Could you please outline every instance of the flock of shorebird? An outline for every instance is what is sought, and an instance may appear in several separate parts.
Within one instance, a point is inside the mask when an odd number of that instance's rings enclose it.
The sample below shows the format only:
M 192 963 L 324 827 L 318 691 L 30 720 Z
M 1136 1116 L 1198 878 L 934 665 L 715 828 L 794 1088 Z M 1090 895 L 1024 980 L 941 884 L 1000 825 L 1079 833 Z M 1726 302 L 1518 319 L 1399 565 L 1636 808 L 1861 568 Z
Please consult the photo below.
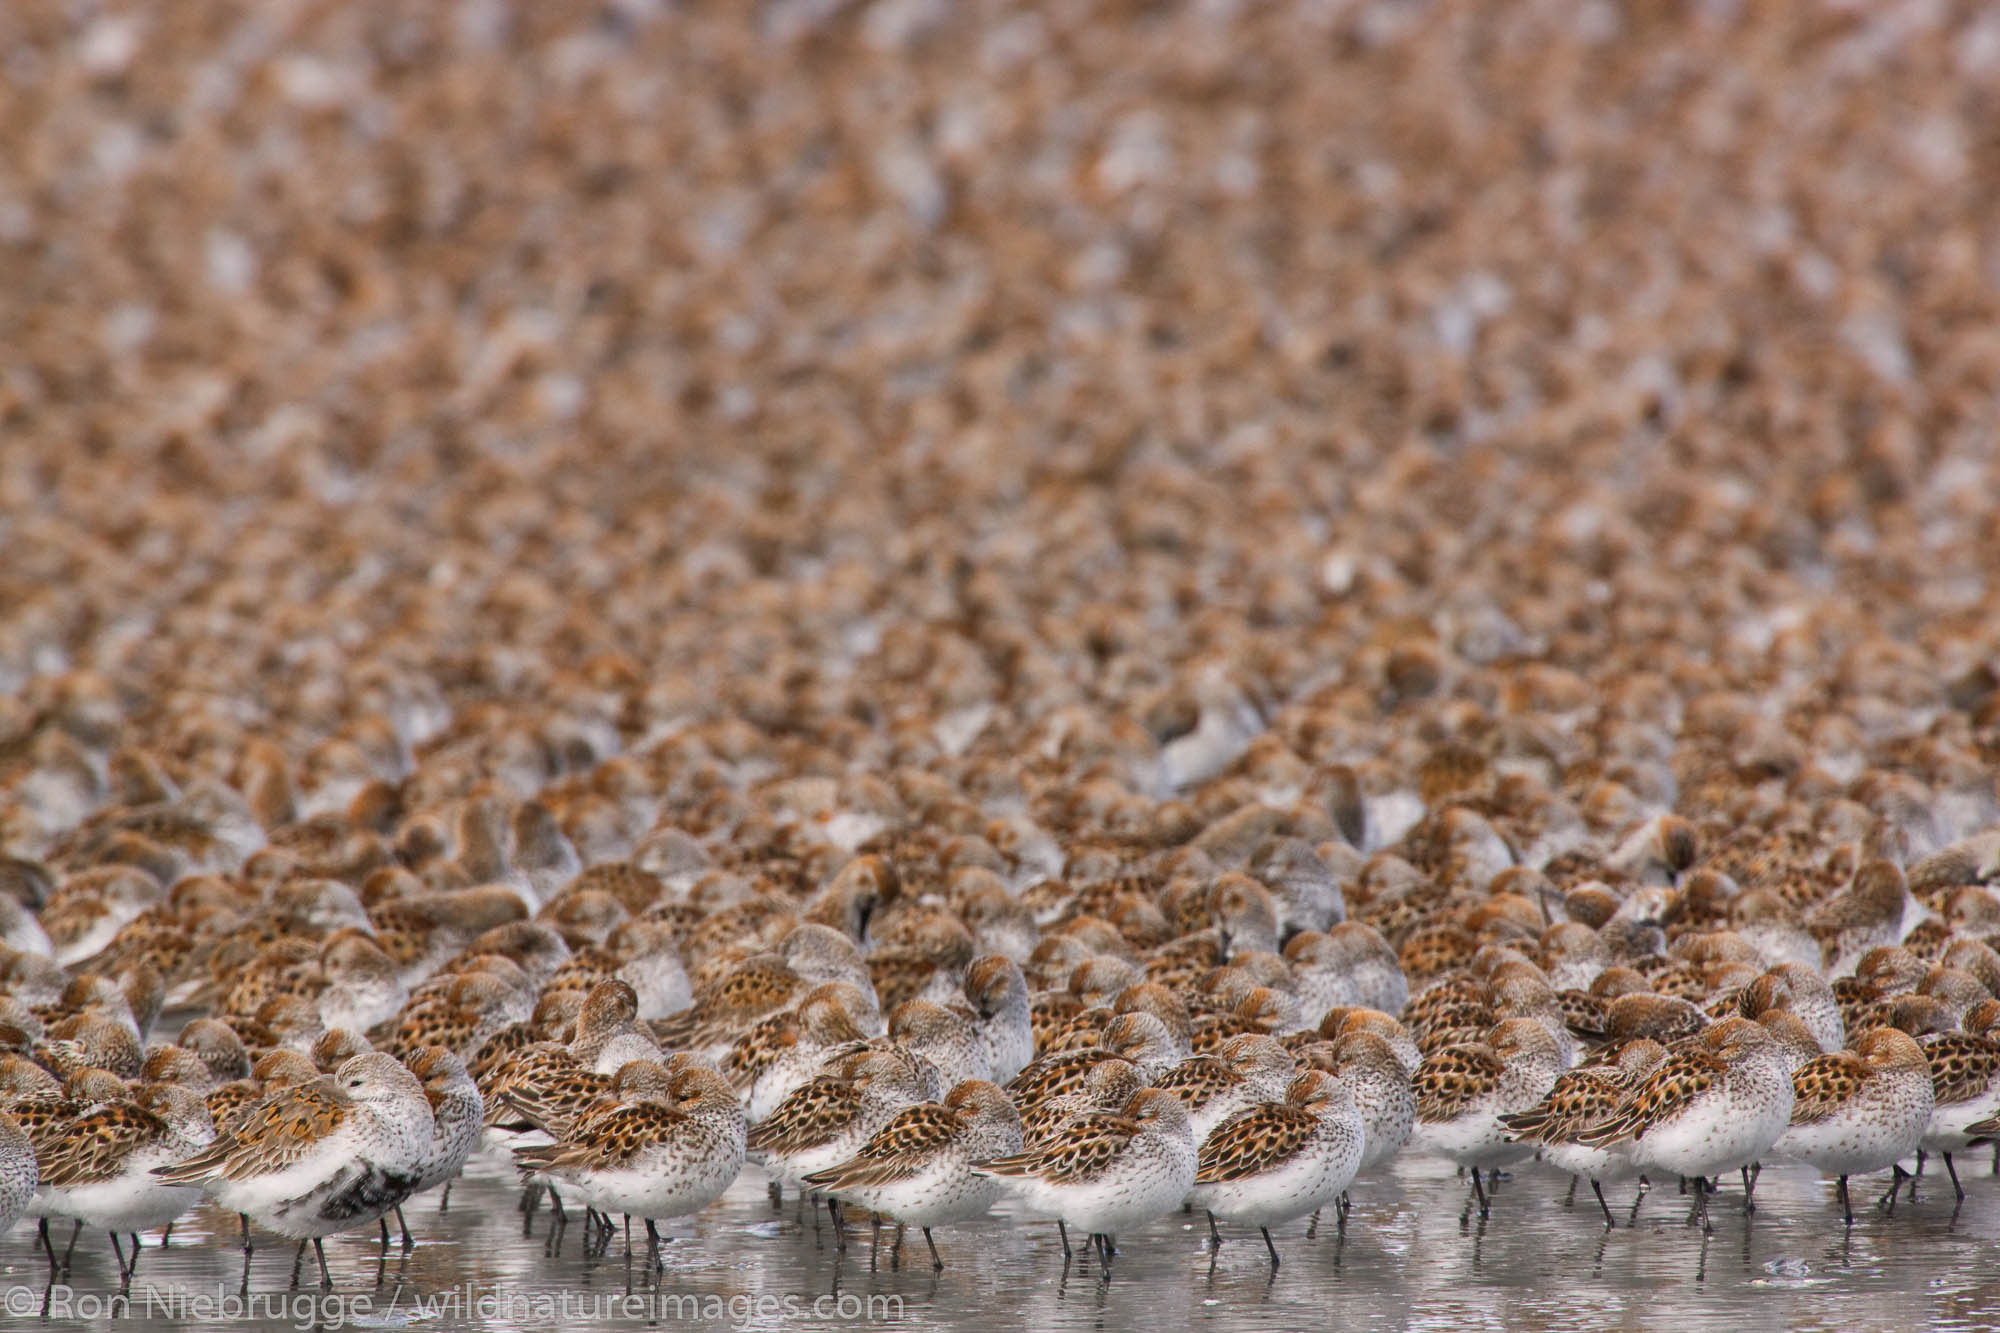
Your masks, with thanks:
M 320 876 L 189 875 L 164 894 L 128 865 L 71 874 L 29 909 L 10 894 L 0 1005 L 0 1222 L 37 1217 L 49 1265 L 63 1268 L 49 1220 L 107 1231 L 128 1281 L 143 1240 L 207 1198 L 239 1216 L 247 1282 L 253 1227 L 306 1245 L 344 1231 L 379 1226 L 416 1193 L 448 1186 L 475 1151 L 510 1151 L 533 1209 L 546 1191 L 557 1244 L 572 1202 L 587 1210 L 586 1247 L 641 1218 L 657 1264 L 660 1222 L 704 1209 L 756 1161 L 773 1192 L 826 1200 L 837 1233 L 851 1207 L 896 1224 L 919 1227 L 939 1268 L 933 1228 L 973 1218 L 1006 1197 L 1084 1237 L 1108 1271 L 1116 1237 L 1189 1205 L 1218 1222 L 1258 1229 L 1277 1266 L 1272 1228 L 1336 1205 L 1344 1226 L 1349 1185 L 1407 1148 L 1457 1163 L 1484 1218 L 1490 1174 L 1535 1159 L 1590 1184 L 1611 1226 L 1604 1183 L 1678 1178 L 1703 1226 L 1718 1178 L 1741 1172 L 1747 1210 L 1760 1162 L 1797 1159 L 1834 1176 L 1847 1223 L 1849 1176 L 1892 1170 L 1891 1208 L 1911 1158 L 1960 1153 L 2000 1131 L 2000 959 L 1980 940 L 1947 934 L 1909 887 L 1974 883 L 1997 861 L 1995 834 L 1952 843 L 1905 871 L 1878 857 L 1800 918 L 1741 912 L 1734 928 L 1686 929 L 1718 887 L 1696 861 L 1695 828 L 1670 814 L 1642 822 L 1612 853 L 1624 892 L 1597 880 L 1490 900 L 1512 932 L 1410 931 L 1399 954 L 1375 926 L 1347 918 L 1337 854 L 1289 835 L 1260 836 L 1230 870 L 1196 849 L 1152 869 L 1082 889 L 1008 880 L 991 846 L 930 843 L 938 874 L 927 887 L 911 846 L 833 853 L 824 880 L 796 899 L 715 870 L 690 838 L 668 838 L 634 861 L 585 866 L 537 803 L 463 805 L 426 878 L 399 864 L 370 877 L 411 880 L 393 897 Z M 216 791 L 176 794 L 95 828 L 210 841 L 227 837 Z M 148 1045 L 168 997 L 214 1011 Z M 1691 973 L 1729 981 L 1699 1003 L 1660 984 Z M 31 890 L 50 876 L 16 859 L 7 883 Z M 205 915 L 229 924 L 198 948 L 186 925 Z M 1908 946 L 1930 934 L 1936 962 Z

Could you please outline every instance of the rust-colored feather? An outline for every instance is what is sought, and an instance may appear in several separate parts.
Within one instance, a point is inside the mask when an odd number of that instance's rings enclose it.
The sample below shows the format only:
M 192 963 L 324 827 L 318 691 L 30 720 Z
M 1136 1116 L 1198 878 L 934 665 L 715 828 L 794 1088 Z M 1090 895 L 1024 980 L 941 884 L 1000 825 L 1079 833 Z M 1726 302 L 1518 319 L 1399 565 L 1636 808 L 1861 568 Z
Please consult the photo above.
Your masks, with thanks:
M 189 1160 L 167 1167 L 157 1168 L 154 1173 L 173 1183 L 193 1183 L 218 1176 L 231 1180 L 243 1180 L 281 1170 L 307 1157 L 344 1122 L 354 1105 L 330 1077 L 288 1087 L 255 1108 L 236 1126 Z
M 573 1065 L 566 1068 L 551 1069 L 534 1081 L 521 1083 L 502 1095 L 504 1106 L 527 1123 L 560 1139 L 570 1137 L 578 1118 L 612 1090 L 613 1078 Z M 490 1121 L 496 1124 L 511 1123 L 506 1110 Z
M 1084 1182 L 1102 1173 L 1118 1158 L 1143 1127 L 1137 1121 L 1118 1113 L 1089 1113 L 1078 1117 L 1055 1139 L 1035 1149 L 986 1162 L 982 1170 L 992 1175 L 1015 1177 L 1039 1177 Z
M 1233 1115 L 1211 1131 L 1200 1147 L 1195 1184 L 1212 1184 L 1238 1180 L 1258 1174 L 1291 1159 L 1311 1139 L 1320 1122 L 1311 1112 L 1290 1103 L 1263 1103 Z
M 1501 1123 L 1515 1141 L 1561 1143 L 1573 1141 L 1578 1134 L 1610 1118 L 1627 1091 L 1614 1066 L 1595 1066 L 1564 1072 L 1544 1099 L 1530 1110 L 1499 1117 Z
M 1152 1086 L 1172 1092 L 1192 1111 L 1200 1110 L 1239 1080 L 1225 1060 L 1211 1055 L 1191 1057 L 1164 1073 Z
M 658 1102 L 648 1101 L 608 1106 L 578 1121 L 572 1129 L 576 1141 L 551 1145 L 549 1149 L 522 1149 L 515 1155 L 523 1164 L 534 1163 L 549 1169 L 590 1169 L 623 1167 L 652 1147 L 671 1140 L 691 1118 L 684 1112 Z
M 1032 1106 L 1080 1087 L 1092 1066 L 1106 1060 L 1120 1058 L 1113 1052 L 1103 1047 L 1088 1047 L 1054 1053 L 1037 1059 L 1006 1085 L 1005 1090 L 1019 1106 Z
M 77 1120 L 46 1149 L 36 1151 L 42 1184 L 63 1187 L 99 1183 L 119 1176 L 125 1160 L 132 1151 L 161 1139 L 169 1132 L 167 1124 L 152 1112 L 132 1102 L 116 1101 L 104 1104 Z
M 1818 1123 L 1835 1114 L 1850 1101 L 1869 1077 L 1869 1067 L 1860 1056 L 1850 1051 L 1837 1051 L 1815 1057 L 1793 1072 L 1794 1101 L 1791 1123 L 1797 1125 Z
M 962 1125 L 957 1115 L 940 1103 L 924 1102 L 904 1109 L 844 1163 L 806 1177 L 806 1184 L 827 1191 L 881 1186 L 903 1180 L 921 1171 L 930 1156 L 948 1146 Z
M 1925 1039 L 1921 1044 L 1929 1060 L 1936 1104 L 1946 1106 L 1970 1100 L 1985 1093 L 2000 1073 L 2000 1044 L 1986 1037 L 1954 1032 Z
M 1412 1084 L 1419 1120 L 1425 1123 L 1438 1123 L 1450 1120 L 1462 1112 L 1476 1099 L 1496 1086 L 1505 1070 L 1504 1062 L 1496 1052 L 1484 1044 L 1467 1044 L 1445 1048 L 1426 1058 L 1413 1077 Z
M 789 1094 L 772 1113 L 749 1132 L 747 1145 L 754 1150 L 791 1154 L 826 1143 L 849 1124 L 862 1105 L 863 1089 L 847 1079 L 825 1075 L 816 1077 Z
M 1621 1141 L 1642 1138 L 1649 1127 L 1674 1117 L 1711 1089 L 1720 1085 L 1727 1073 L 1727 1065 L 1721 1058 L 1701 1049 L 1676 1049 L 1639 1085 L 1610 1118 L 1575 1135 L 1575 1141 L 1591 1147 L 1602 1147 Z

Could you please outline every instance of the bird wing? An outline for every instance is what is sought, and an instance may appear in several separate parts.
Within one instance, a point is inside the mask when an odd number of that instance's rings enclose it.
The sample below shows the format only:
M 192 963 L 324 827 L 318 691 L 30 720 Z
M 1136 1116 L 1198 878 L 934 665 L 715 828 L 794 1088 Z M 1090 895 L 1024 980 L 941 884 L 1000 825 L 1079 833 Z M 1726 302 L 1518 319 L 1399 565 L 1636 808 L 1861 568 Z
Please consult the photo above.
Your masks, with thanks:
M 1419 1120 L 1424 1123 L 1437 1123 L 1450 1120 L 1467 1108 L 1475 1099 L 1497 1086 L 1506 1066 L 1496 1052 L 1482 1043 L 1447 1047 L 1426 1058 L 1413 1077 L 1413 1088 Z
M 1142 1128 L 1136 1120 L 1113 1113 L 1090 1113 L 1076 1118 L 1057 1137 L 1035 1149 L 995 1159 L 981 1166 L 980 1173 L 998 1176 L 1059 1178 L 1072 1181 L 1093 1179 L 1115 1161 Z
M 115 1100 L 98 1107 L 76 1121 L 38 1157 L 41 1184 L 59 1187 L 95 1184 L 120 1176 L 126 1157 L 137 1148 L 160 1139 L 167 1133 L 167 1126 L 157 1115 L 134 1103 Z
M 1612 1071 L 1601 1069 L 1573 1070 L 1562 1074 L 1541 1102 L 1526 1111 L 1499 1116 L 1500 1122 L 1516 1142 L 1562 1143 L 1572 1141 L 1578 1133 L 1608 1118 L 1617 1108 L 1624 1091 Z
M 551 1068 L 536 1079 L 519 1081 L 499 1096 L 505 1108 L 487 1114 L 488 1125 L 510 1124 L 509 1112 L 539 1129 L 561 1138 L 571 1121 L 611 1089 L 612 1078 L 584 1068 L 573 1066 L 569 1068 Z
M 1650 1127 L 1674 1116 L 1722 1082 L 1728 1068 L 1721 1059 L 1704 1050 L 1675 1050 L 1622 1101 L 1612 1116 L 1576 1134 L 1574 1141 L 1593 1148 L 1642 1137 Z
M 1963 1033 L 1946 1033 L 1924 1041 L 1923 1046 L 1930 1063 L 1935 1100 L 1940 1107 L 1970 1100 L 1985 1093 L 2000 1074 L 2000 1044 L 1986 1038 Z
M 186 1161 L 154 1169 L 154 1174 L 172 1183 L 196 1183 L 215 1178 L 239 1181 L 281 1171 L 310 1156 L 327 1137 L 334 1133 L 353 1111 L 354 1104 L 328 1076 L 289 1087 L 255 1107 L 228 1133 L 220 1136 L 206 1148 Z
M 1211 1131 L 1200 1147 L 1195 1184 L 1212 1184 L 1233 1181 L 1258 1174 L 1295 1156 L 1312 1137 L 1320 1123 L 1313 1113 L 1288 1103 L 1263 1103 L 1235 1114 Z
M 613 1168 L 626 1165 L 650 1147 L 671 1139 L 690 1118 L 686 1113 L 658 1102 L 639 1102 L 610 1107 L 578 1123 L 574 1131 L 578 1141 L 559 1145 L 547 1164 L 559 1168 Z
M 904 1109 L 845 1162 L 805 1178 L 808 1185 L 832 1191 L 888 1185 L 921 1172 L 930 1157 L 950 1144 L 961 1126 L 958 1116 L 940 1103 L 925 1102 Z
M 1152 1086 L 1172 1092 L 1192 1111 L 1204 1107 L 1220 1093 L 1236 1081 L 1233 1072 L 1220 1057 L 1203 1055 L 1189 1058 L 1164 1073 Z
M 835 1077 L 819 1076 L 791 1092 L 771 1113 L 748 1133 L 747 1147 L 758 1151 L 790 1154 L 825 1143 L 850 1123 L 862 1104 L 862 1090 L 851 1082 Z
M 1793 1073 L 1794 1101 L 1791 1123 L 1795 1125 L 1813 1124 L 1824 1120 L 1848 1103 L 1867 1079 L 1868 1067 L 1860 1057 L 1848 1051 L 1836 1051 L 1812 1058 Z

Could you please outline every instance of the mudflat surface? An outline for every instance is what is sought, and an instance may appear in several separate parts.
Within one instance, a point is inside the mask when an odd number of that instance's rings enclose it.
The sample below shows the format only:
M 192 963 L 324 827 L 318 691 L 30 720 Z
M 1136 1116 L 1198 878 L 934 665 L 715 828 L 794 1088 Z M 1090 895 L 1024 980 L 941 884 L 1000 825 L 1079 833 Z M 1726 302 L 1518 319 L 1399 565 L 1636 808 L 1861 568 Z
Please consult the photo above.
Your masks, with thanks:
M 546 1254 L 547 1206 L 524 1238 L 510 1171 L 482 1158 L 439 1216 L 434 1194 L 406 1210 L 419 1243 L 408 1256 L 365 1235 L 328 1242 L 335 1300 L 319 1289 L 309 1254 L 299 1288 L 289 1287 L 291 1251 L 277 1241 L 253 1256 L 247 1296 L 232 1221 L 206 1206 L 181 1221 L 168 1249 L 146 1248 L 120 1326 L 225 1328 L 233 1310 L 298 1322 L 444 1330 L 582 1325 L 815 1329 L 882 1325 L 957 1329 L 1154 1329 L 1191 1324 L 1228 1331 L 1310 1326 L 1328 1318 L 1353 1327 L 1498 1330 L 1680 1327 L 1694 1330 L 1982 1328 L 2000 1313 L 1990 1256 L 2000 1237 L 2000 1187 L 1983 1160 L 1960 1165 L 1970 1197 L 1958 1210 L 1934 1162 L 1915 1206 L 1900 1200 L 1893 1218 L 1863 1206 L 1851 1231 L 1842 1226 L 1830 1184 L 1802 1167 L 1767 1167 L 1757 1184 L 1758 1211 L 1745 1223 L 1733 1187 L 1717 1196 L 1714 1234 L 1704 1242 L 1673 1187 L 1651 1191 L 1630 1225 L 1630 1190 L 1608 1191 L 1621 1225 L 1607 1233 L 1587 1191 L 1568 1209 L 1563 1177 L 1529 1167 L 1500 1185 L 1489 1221 L 1462 1220 L 1466 1187 L 1443 1166 L 1404 1158 L 1390 1175 L 1358 1184 L 1346 1236 L 1325 1224 L 1311 1241 L 1300 1224 L 1277 1233 L 1283 1264 L 1274 1276 L 1256 1233 L 1230 1233 L 1212 1257 L 1200 1217 L 1173 1216 L 1125 1238 L 1107 1281 L 1095 1263 L 1065 1266 L 1053 1225 L 1008 1212 L 936 1234 L 948 1267 L 934 1275 L 914 1232 L 899 1269 L 870 1267 L 868 1227 L 853 1224 L 845 1257 L 788 1201 L 774 1213 L 755 1168 L 698 1220 L 668 1224 L 663 1273 L 647 1281 L 642 1234 L 630 1268 L 619 1239 L 602 1258 L 581 1255 L 581 1226 L 570 1226 L 559 1255 Z M 56 1302 L 28 1226 L 8 1235 L 0 1255 L 9 1316 Z M 107 1241 L 85 1236 L 63 1297 L 79 1315 L 119 1290 Z M 1856 1200 L 1881 1194 L 1882 1180 L 1856 1180 Z

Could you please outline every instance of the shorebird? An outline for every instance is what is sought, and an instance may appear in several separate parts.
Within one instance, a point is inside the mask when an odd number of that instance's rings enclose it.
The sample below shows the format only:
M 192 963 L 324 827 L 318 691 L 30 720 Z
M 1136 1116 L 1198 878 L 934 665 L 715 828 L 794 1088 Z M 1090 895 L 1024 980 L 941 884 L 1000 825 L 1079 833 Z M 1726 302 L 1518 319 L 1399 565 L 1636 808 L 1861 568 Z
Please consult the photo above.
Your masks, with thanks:
M 1531 1109 L 1502 1116 L 1500 1121 L 1514 1141 L 1538 1145 L 1542 1160 L 1572 1177 L 1572 1198 L 1575 1178 L 1588 1179 L 1609 1227 L 1616 1224 L 1602 1192 L 1603 1181 L 1638 1174 L 1628 1143 L 1594 1147 L 1579 1143 L 1576 1136 L 1614 1116 L 1626 1095 L 1668 1056 L 1667 1048 L 1647 1038 L 1637 1038 L 1622 1044 L 1608 1061 L 1566 1071 L 1553 1084 L 1548 1094 Z
M 178 1160 L 214 1141 L 215 1129 L 201 1096 L 175 1084 L 148 1085 L 131 1098 L 105 1101 L 74 1120 L 36 1153 L 41 1185 L 35 1207 L 46 1216 L 66 1217 L 110 1232 L 124 1279 L 136 1265 L 140 1231 L 168 1225 L 201 1200 L 201 1191 L 162 1181 L 153 1169 Z M 119 1242 L 121 1232 L 131 1238 L 133 1249 L 129 1262 Z
M 1413 1149 L 1442 1157 L 1469 1169 L 1482 1220 L 1488 1216 L 1490 1207 L 1481 1173 L 1529 1158 L 1533 1149 L 1510 1141 L 1498 1117 L 1531 1108 L 1545 1096 L 1562 1070 L 1562 1052 L 1541 1021 L 1531 1018 L 1513 1018 L 1494 1027 L 1483 1042 L 1448 1047 L 1425 1059 L 1412 1080 L 1418 1120 L 1410 1141 Z
M 433 1126 L 429 1152 L 423 1160 L 411 1195 L 443 1185 L 448 1199 L 450 1182 L 458 1175 L 480 1138 L 485 1101 L 460 1056 L 445 1047 L 424 1047 L 412 1057 L 407 1067 L 422 1085 L 431 1110 Z M 414 1246 L 399 1202 L 394 1209 L 404 1250 Z M 381 1220 L 386 1241 L 386 1217 Z
M 902 1052 L 863 1047 L 795 1090 L 748 1133 L 747 1144 L 752 1160 L 760 1160 L 778 1187 L 797 1186 L 808 1175 L 837 1166 L 850 1157 L 904 1107 L 929 1099 L 923 1069 Z M 836 1213 L 837 1241 L 840 1223 Z
M 1705 1029 L 1696 1039 L 1676 1047 L 1626 1095 L 1613 1115 L 1576 1132 L 1571 1140 L 1589 1148 L 1608 1148 L 1629 1142 L 1633 1163 L 1642 1171 L 1672 1172 L 1688 1180 L 1698 1195 L 1692 1218 L 1708 1229 L 1709 1178 L 1725 1171 L 1746 1170 L 1771 1148 L 1790 1121 L 1794 1097 L 1783 1046 L 1767 1029 L 1749 1019 L 1725 1018 Z
M 1116 1252 L 1115 1234 L 1168 1213 L 1184 1199 L 1194 1184 L 1197 1147 L 1185 1106 L 1174 1094 L 1151 1088 L 1140 1090 L 1120 1112 L 1080 1114 L 1039 1146 L 986 1163 L 979 1171 L 999 1178 L 1031 1209 L 1057 1218 L 1066 1260 L 1071 1255 L 1066 1228 L 1076 1224 L 1091 1238 L 1107 1266 Z
M 1952 1156 L 1982 1142 L 1994 1131 L 1994 1117 L 2000 1116 L 2000 1042 L 1983 1032 L 1947 1032 L 1918 1039 L 1930 1067 L 1934 1100 L 1932 1115 L 1919 1146 L 1919 1168 L 1925 1154 L 1940 1153 L 1959 1201 L 1965 1197 Z
M 634 1098 L 602 1104 L 574 1120 L 560 1143 L 516 1149 L 515 1158 L 523 1170 L 566 1185 L 597 1212 L 644 1219 L 653 1263 L 660 1266 L 658 1221 L 697 1212 L 720 1196 L 740 1173 L 745 1158 L 746 1122 L 743 1108 L 725 1078 L 713 1070 L 689 1065 L 670 1075 L 661 1065 L 641 1061 L 622 1067 L 617 1076 L 619 1088 L 644 1089 Z
M 1362 1163 L 1365 1123 L 1348 1087 L 1333 1075 L 1310 1069 L 1292 1081 L 1281 1101 L 1265 1102 L 1236 1113 L 1216 1127 L 1200 1144 L 1191 1202 L 1208 1213 L 1212 1246 L 1221 1246 L 1216 1217 L 1259 1227 L 1274 1269 L 1281 1263 L 1269 1227 L 1317 1211 L 1344 1193 Z
M 965 1080 L 953 1087 L 942 1102 L 924 1102 L 900 1111 L 844 1163 L 806 1176 L 803 1183 L 829 1195 L 922 1230 L 936 1271 L 945 1267 L 932 1238 L 932 1228 L 974 1217 L 986 1211 L 1003 1192 L 999 1181 L 976 1170 L 981 1164 L 1022 1150 L 1022 1118 L 1004 1092 L 988 1080 Z M 892 1254 L 892 1265 L 900 1251 L 900 1238 Z
M 1935 1106 L 1931 1069 L 1922 1048 L 1910 1036 L 1893 1028 L 1876 1028 L 1862 1034 L 1852 1049 L 1824 1054 L 1800 1067 L 1792 1076 L 1794 1099 L 1787 1130 L 1774 1143 L 1775 1153 L 1800 1160 L 1838 1177 L 1838 1195 L 1847 1225 L 1854 1221 L 1848 1189 L 1848 1176 L 1889 1168 L 1895 1173 L 1884 1202 L 1890 1209 L 1905 1176 L 1900 1161 L 1916 1152 L 1928 1128 Z
M 289 1086 L 259 1105 L 198 1155 L 153 1171 L 169 1183 L 201 1186 L 224 1208 L 245 1216 L 243 1242 L 247 1266 L 250 1250 L 248 1220 L 289 1239 L 313 1243 L 325 1286 L 333 1285 L 323 1250 L 323 1237 L 376 1222 L 411 1194 L 431 1154 L 435 1126 L 423 1084 L 390 1054 L 375 1052 L 351 1058 L 335 1075 Z

